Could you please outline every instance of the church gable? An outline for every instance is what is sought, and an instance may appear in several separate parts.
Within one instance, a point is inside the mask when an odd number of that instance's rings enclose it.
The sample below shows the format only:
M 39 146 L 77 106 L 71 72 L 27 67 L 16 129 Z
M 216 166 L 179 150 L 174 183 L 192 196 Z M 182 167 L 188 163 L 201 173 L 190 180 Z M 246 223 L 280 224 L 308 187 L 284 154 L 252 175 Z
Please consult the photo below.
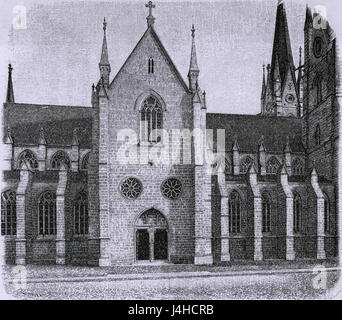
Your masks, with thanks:
M 149 27 L 137 44 L 113 80 L 110 86 L 112 88 L 120 81 L 128 76 L 129 76 L 129 81 L 147 81 L 151 86 L 162 83 L 169 85 L 171 84 L 175 85 L 176 84 L 181 88 L 187 92 L 188 88 L 179 72 L 173 63 L 166 50 L 162 44 L 158 36 L 152 27 Z

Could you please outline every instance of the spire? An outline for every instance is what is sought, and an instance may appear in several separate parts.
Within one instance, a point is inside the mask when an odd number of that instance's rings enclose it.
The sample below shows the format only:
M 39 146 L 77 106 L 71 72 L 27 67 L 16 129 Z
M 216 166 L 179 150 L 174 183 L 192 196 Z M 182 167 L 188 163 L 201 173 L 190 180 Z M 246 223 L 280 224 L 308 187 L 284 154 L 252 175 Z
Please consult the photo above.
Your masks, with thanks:
M 195 31 L 194 24 L 192 24 L 192 30 L 191 28 L 192 38 L 192 42 L 191 55 L 190 66 L 189 70 L 192 71 L 199 71 L 199 69 L 197 63 L 196 47 L 195 42 Z
M 299 52 L 299 59 L 298 74 L 297 79 L 298 91 L 299 93 L 300 89 L 301 81 L 303 77 L 303 73 L 302 56 L 302 48 L 300 45 Z
M 282 166 L 281 173 L 281 175 L 283 175 L 287 176 L 288 175 L 287 172 L 285 164 Z
M 9 64 L 8 69 L 8 84 L 7 91 L 6 102 L 14 103 L 15 101 L 14 97 L 14 93 L 12 79 L 12 72 L 13 68 L 12 68 L 11 64 Z
M 203 91 L 203 108 L 206 109 L 206 91 Z
M 271 77 L 271 66 L 269 63 L 266 68 L 267 68 L 267 80 L 266 89 L 266 93 L 268 97 L 269 98 L 273 98 L 273 89 L 272 85 L 273 83 Z
M 104 17 L 103 27 L 104 33 L 102 49 L 100 64 L 101 65 L 109 65 L 108 54 L 107 44 L 106 33 L 107 22 L 106 21 Z
M 155 19 L 152 14 L 152 9 L 156 7 L 155 6 L 152 2 L 153 1 L 149 1 L 146 5 L 145 3 L 145 7 L 149 8 L 149 14 L 146 19 L 147 21 L 147 26 L 149 27 L 153 27 Z
M 104 78 L 104 81 L 106 85 L 109 85 L 109 75 L 111 71 L 111 69 L 108 57 L 108 52 L 106 34 L 107 23 L 104 17 L 103 28 L 104 32 L 102 48 L 101 57 L 99 65 L 100 72 L 100 76 Z
M 271 83 L 271 66 L 269 63 L 266 68 L 267 68 L 267 86 L 269 87 Z
M 92 90 L 91 99 L 92 105 L 94 104 L 96 95 L 96 88 L 94 82 L 92 85 Z
M 196 48 L 195 41 L 195 32 L 194 23 L 191 30 L 192 40 L 192 41 L 190 64 L 188 75 L 189 81 L 189 86 L 191 91 L 194 91 L 196 87 L 198 84 L 198 78 L 200 70 L 199 70 L 197 62 Z
M 261 135 L 259 142 L 259 150 L 260 152 L 264 152 L 265 151 L 264 140 L 264 135 Z
M 262 85 L 262 89 L 261 98 L 264 98 L 266 93 L 266 87 L 265 72 L 265 64 L 263 64 L 263 74 Z
M 13 144 L 13 139 L 11 133 L 11 129 L 8 125 L 6 134 L 5 139 L 5 144 Z
M 312 27 L 313 25 L 313 19 L 311 9 L 307 4 L 306 7 L 306 16 L 304 30 L 305 30 Z
M 234 138 L 233 148 L 231 149 L 234 151 L 239 151 L 239 149 L 238 140 L 237 142 L 238 139 L 236 135 Z
M 315 167 L 314 165 L 312 171 L 311 176 L 313 176 L 317 177 L 317 172 L 315 168 Z
M 289 136 L 286 137 L 286 142 L 284 150 L 285 153 L 291 153 L 290 140 Z
M 39 137 L 39 145 L 46 145 L 46 141 L 43 127 L 40 128 Z
M 271 74 L 272 82 L 275 78 L 274 76 L 276 61 L 278 57 L 278 61 L 280 78 L 281 83 L 283 83 L 285 79 L 288 68 L 289 67 L 293 70 L 294 65 L 291 46 L 289 33 L 286 12 L 285 5 L 283 1 L 279 1 L 278 3 L 276 19 L 274 39 L 273 48 L 271 68 Z
M 78 146 L 79 144 L 78 134 L 78 130 L 76 127 L 73 131 L 72 146 Z

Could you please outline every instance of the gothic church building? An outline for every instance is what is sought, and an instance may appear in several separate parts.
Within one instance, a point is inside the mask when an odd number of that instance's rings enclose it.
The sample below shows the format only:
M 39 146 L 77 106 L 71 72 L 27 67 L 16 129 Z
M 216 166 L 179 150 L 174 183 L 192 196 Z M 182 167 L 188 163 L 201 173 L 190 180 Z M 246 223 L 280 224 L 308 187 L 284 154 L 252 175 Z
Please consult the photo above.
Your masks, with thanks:
M 216 114 L 207 112 L 206 96 L 198 80 L 200 69 L 197 61 L 194 26 L 191 35 L 192 41 L 188 81 L 184 81 L 158 36 L 152 11 L 154 4 L 148 2 L 147 29 L 113 79 L 107 46 L 106 20 L 103 25 L 104 35 L 99 68 L 99 81 L 92 89 L 91 106 L 80 107 L 15 103 L 11 64 L 9 68 L 7 98 L 3 108 L 3 146 L 4 161 L 1 203 L 1 233 L 5 246 L 5 259 L 7 263 L 23 264 L 44 263 L 110 266 L 120 264 L 151 263 L 158 261 L 173 263 L 213 264 L 239 260 L 258 261 L 272 259 L 294 260 L 306 258 L 324 260 L 338 255 L 337 237 L 339 105 L 337 99 L 337 82 L 336 39 L 328 23 L 325 28 L 316 26 L 314 13 L 307 6 L 304 30 L 304 49 L 298 67 L 294 64 L 284 2 L 278 4 L 271 64 L 265 66 L 261 90 L 261 113 L 257 115 Z M 182 161 L 158 162 L 156 154 L 162 153 L 172 158 L 170 144 L 158 134 L 159 130 L 213 132 L 212 139 L 206 134 L 201 135 L 204 148 L 190 140 L 190 147 L 179 147 Z M 137 132 L 126 152 L 120 152 L 127 138 L 123 132 Z M 214 154 L 210 161 L 197 162 L 195 158 L 206 153 Z

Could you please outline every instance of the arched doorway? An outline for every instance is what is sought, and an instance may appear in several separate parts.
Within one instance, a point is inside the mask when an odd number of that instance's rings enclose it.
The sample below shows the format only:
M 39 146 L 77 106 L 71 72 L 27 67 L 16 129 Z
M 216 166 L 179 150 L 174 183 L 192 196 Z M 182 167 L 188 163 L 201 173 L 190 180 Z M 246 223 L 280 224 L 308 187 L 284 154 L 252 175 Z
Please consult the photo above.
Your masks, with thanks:
M 168 260 L 168 225 L 166 220 L 162 213 L 157 210 L 153 208 L 142 213 L 138 219 L 135 226 L 136 234 L 136 260 L 142 261 L 143 260 L 147 260 L 151 261 L 158 260 Z

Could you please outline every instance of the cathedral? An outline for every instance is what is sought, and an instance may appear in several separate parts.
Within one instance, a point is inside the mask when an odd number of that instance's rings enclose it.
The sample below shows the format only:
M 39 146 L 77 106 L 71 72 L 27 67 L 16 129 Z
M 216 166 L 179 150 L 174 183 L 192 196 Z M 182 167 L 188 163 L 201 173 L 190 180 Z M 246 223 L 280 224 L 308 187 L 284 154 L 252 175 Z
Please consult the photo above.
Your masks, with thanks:
M 159 38 L 153 14 L 154 3 L 148 2 L 147 28 L 121 68 L 112 79 L 107 44 L 106 19 L 103 24 L 103 42 L 99 65 L 99 79 L 91 90 L 91 106 L 69 106 L 16 103 L 12 81 L 13 69 L 9 64 L 7 96 L 3 108 L 3 133 L 2 146 L 4 162 L 1 202 L 1 237 L 5 247 L 4 258 L 7 264 L 67 264 L 104 266 L 159 263 L 226 264 L 232 261 L 245 261 L 313 259 L 322 260 L 338 256 L 338 166 L 339 106 L 337 98 L 338 79 L 335 35 L 328 22 L 306 7 L 303 48 L 300 52 L 299 66 L 294 64 L 284 2 L 278 3 L 271 62 L 264 69 L 261 87 L 260 113 L 255 115 L 220 114 L 207 112 L 206 95 L 199 82 L 200 64 L 197 60 L 195 27 L 192 27 L 188 81 L 184 81 Z

